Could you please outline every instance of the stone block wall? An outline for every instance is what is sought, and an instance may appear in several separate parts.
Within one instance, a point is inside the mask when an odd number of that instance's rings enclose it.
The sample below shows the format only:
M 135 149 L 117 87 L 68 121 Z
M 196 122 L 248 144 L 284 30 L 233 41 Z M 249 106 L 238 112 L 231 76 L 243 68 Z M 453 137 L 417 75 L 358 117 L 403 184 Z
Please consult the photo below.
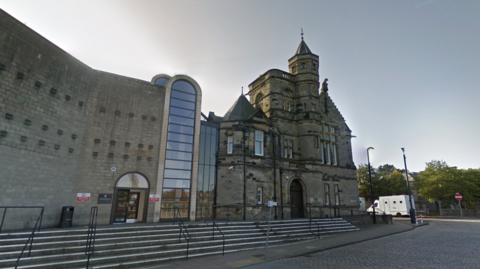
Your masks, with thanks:
M 0 10 L 0 170 L 2 174 L 0 178 L 1 193 L 0 206 L 45 206 L 44 226 L 48 227 L 58 224 L 62 205 L 70 205 L 78 170 L 78 161 L 80 157 L 86 128 L 86 120 L 91 90 L 91 86 L 95 81 L 92 70 L 24 25 Z M 5 229 L 13 228 L 20 229 L 32 227 L 38 215 L 26 209 L 8 210 L 7 216 L 11 220 L 5 223 Z

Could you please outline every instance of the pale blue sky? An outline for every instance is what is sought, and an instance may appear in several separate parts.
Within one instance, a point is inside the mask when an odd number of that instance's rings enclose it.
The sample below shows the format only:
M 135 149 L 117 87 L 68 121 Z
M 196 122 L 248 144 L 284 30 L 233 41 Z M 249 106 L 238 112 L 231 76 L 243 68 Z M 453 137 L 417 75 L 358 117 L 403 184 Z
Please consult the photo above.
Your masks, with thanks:
M 480 1 L 413 0 L 395 1 L 295 1 L 239 0 L 198 1 L 188 0 L 166 1 L 142 0 L 65 0 L 52 1 L 0 0 L 1 8 L 92 68 L 149 81 L 157 73 L 186 74 L 199 81 L 204 93 L 202 111 L 223 115 L 241 93 L 241 86 L 246 87 L 261 74 L 272 68 L 288 70 L 287 60 L 293 55 L 300 41 L 300 27 L 305 31 L 305 40 L 312 52 L 320 56 L 320 77 L 329 79 L 329 93 L 356 136 L 352 141 L 355 164 L 366 163 L 366 148 L 372 145 L 371 162 L 375 166 L 387 163 L 404 168 L 401 147 L 406 147 L 407 164 L 410 171 L 422 171 L 428 161 L 439 159 L 459 168 L 479 168 L 480 134 L 480 51 Z

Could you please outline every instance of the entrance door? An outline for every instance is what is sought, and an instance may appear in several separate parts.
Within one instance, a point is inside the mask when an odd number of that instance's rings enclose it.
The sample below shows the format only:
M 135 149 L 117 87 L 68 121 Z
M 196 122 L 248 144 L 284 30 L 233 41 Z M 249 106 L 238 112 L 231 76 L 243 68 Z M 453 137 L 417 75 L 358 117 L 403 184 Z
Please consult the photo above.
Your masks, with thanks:
M 140 194 L 139 192 L 130 192 L 129 194 L 129 198 L 127 214 L 127 218 L 126 222 L 129 223 L 136 223 L 138 214 Z
M 293 180 L 290 186 L 290 191 L 291 211 L 291 218 L 303 218 L 304 216 L 303 197 L 303 193 L 302 186 L 297 180 Z
M 130 191 L 128 190 L 118 190 L 116 199 L 115 203 L 114 218 L 114 223 L 125 223 L 127 218 L 127 214 L 129 201 L 130 197 Z

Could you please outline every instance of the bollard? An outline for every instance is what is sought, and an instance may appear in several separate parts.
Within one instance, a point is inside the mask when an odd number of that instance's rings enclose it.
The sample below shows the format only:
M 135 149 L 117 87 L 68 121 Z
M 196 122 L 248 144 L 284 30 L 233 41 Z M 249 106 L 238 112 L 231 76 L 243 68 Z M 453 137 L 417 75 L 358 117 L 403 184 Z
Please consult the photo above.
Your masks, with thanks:
M 417 215 L 416 217 L 415 215 L 415 220 L 417 226 L 418 224 Z
M 423 223 L 423 215 L 420 215 L 421 223 L 422 225 Z

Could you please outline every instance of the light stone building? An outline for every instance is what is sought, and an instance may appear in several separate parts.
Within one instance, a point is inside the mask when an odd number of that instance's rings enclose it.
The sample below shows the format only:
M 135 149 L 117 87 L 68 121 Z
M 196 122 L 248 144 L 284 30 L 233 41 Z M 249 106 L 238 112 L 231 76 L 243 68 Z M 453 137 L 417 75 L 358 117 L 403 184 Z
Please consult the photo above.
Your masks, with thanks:
M 279 202 L 274 214 L 278 218 L 308 217 L 309 205 L 316 214 L 330 215 L 358 208 L 358 192 L 350 142 L 351 132 L 329 96 L 326 84 L 319 95 L 318 56 L 311 53 L 303 40 L 294 56 L 289 61 L 289 72 L 270 70 L 253 82 L 249 88 L 250 102 L 242 95 L 223 118 L 211 113 L 207 116 L 201 113 L 202 89 L 194 79 L 185 75 L 170 76 L 163 74 L 154 76 L 151 81 L 144 81 L 92 69 L 0 9 L 0 207 L 44 206 L 43 227 L 58 226 L 63 206 L 74 206 L 73 225 L 84 225 L 88 220 L 91 207 L 98 207 L 98 224 L 129 223 L 148 223 L 173 219 L 175 206 L 183 218 L 191 220 L 209 218 L 258 219 L 267 217 L 267 201 L 272 200 Z M 10 208 L 6 211 L 3 229 L 24 229 L 33 227 L 38 217 L 38 209 Z
M 275 218 L 298 218 L 311 216 L 329 216 L 343 214 L 350 214 L 359 207 L 356 169 L 352 159 L 351 132 L 341 114 L 329 96 L 327 78 L 323 83 L 319 94 L 320 85 L 318 71 L 319 57 L 311 52 L 303 38 L 293 57 L 288 60 L 289 72 L 273 69 L 266 72 L 249 85 L 250 102 L 242 95 L 222 118 L 211 112 L 207 121 L 220 123 L 217 177 L 217 205 L 235 209 L 223 210 L 217 209 L 217 215 L 224 217 L 227 213 L 232 218 L 248 220 L 266 218 L 269 212 L 266 206 L 268 200 L 278 202 L 273 214 Z

